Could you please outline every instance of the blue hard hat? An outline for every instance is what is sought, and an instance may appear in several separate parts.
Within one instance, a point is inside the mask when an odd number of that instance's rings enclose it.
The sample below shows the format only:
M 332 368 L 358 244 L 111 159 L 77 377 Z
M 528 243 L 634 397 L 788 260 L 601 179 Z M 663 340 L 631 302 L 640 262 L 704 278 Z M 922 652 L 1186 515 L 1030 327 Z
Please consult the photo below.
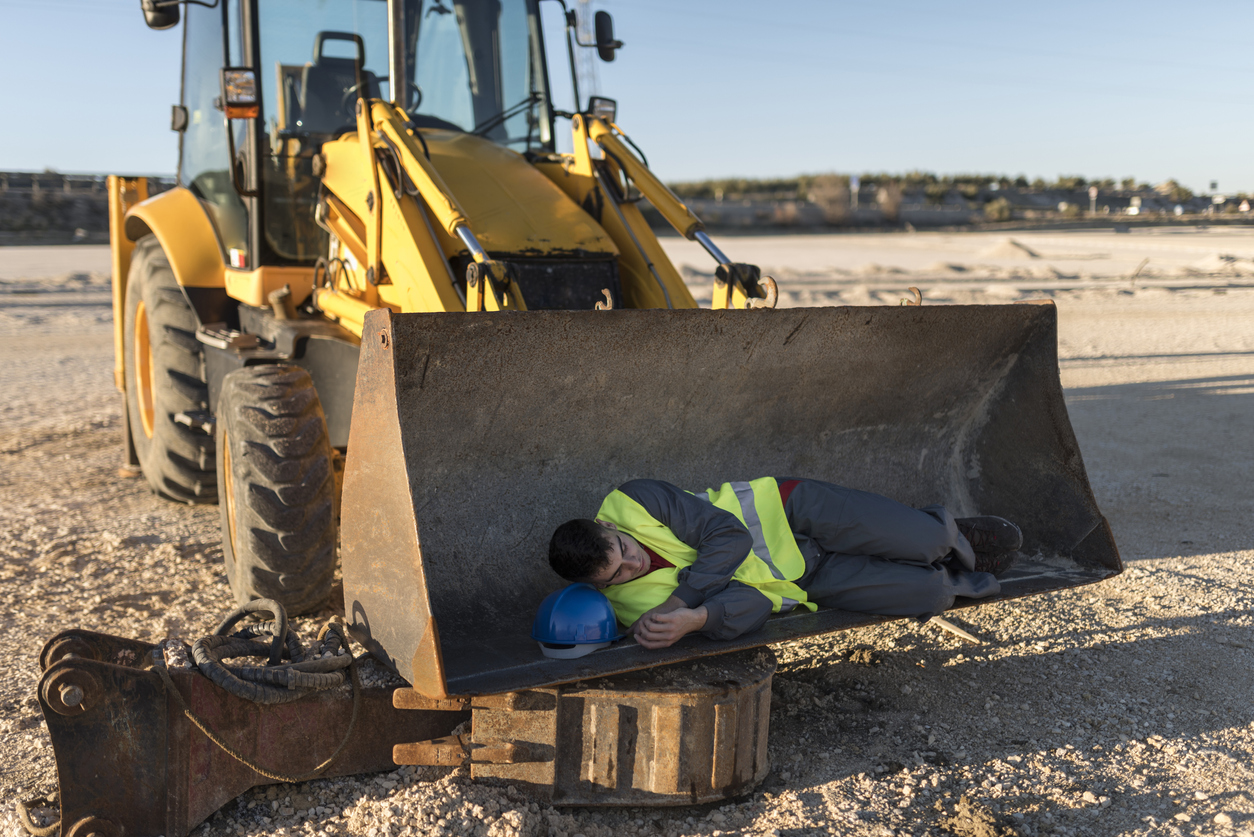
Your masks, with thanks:
M 546 656 L 558 658 L 580 657 L 622 638 L 614 611 L 606 596 L 590 584 L 574 583 L 545 597 L 534 620 L 531 637 L 540 643 L 541 650 Z

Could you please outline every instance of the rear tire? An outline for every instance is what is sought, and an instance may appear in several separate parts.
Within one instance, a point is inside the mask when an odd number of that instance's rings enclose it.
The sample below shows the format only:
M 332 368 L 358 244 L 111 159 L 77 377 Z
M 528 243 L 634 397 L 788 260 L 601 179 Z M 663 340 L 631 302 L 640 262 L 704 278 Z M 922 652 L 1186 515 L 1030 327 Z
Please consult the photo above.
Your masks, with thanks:
M 334 477 L 325 417 L 311 378 L 305 370 L 284 364 L 243 367 L 225 376 L 218 404 L 216 431 L 224 562 L 231 589 L 239 605 L 258 598 L 273 598 L 294 615 L 317 610 L 329 599 L 336 560 L 336 528 L 333 512 Z
M 162 497 L 191 504 L 212 503 L 217 499 L 213 438 L 174 420 L 179 413 L 208 410 L 208 391 L 203 372 L 202 349 L 196 338 L 197 318 L 176 281 L 167 258 L 155 236 L 149 235 L 137 241 L 128 275 L 124 319 L 124 370 L 129 427 L 141 469 L 151 488 Z

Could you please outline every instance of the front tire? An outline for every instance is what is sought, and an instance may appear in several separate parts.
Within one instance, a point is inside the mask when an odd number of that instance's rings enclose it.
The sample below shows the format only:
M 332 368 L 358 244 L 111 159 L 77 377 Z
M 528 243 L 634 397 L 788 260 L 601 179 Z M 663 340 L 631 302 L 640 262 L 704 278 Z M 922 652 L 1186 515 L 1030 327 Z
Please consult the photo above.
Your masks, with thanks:
M 227 576 L 235 599 L 241 605 L 255 598 L 270 598 L 280 602 L 292 616 L 317 610 L 329 599 L 336 560 L 336 529 L 333 513 L 334 476 L 326 420 L 313 384 L 306 370 L 284 364 L 243 367 L 225 376 L 218 404 L 216 428 L 223 550 Z
M 196 338 L 197 319 L 176 281 L 167 258 L 154 235 L 139 239 L 134 250 L 127 282 L 124 319 L 124 369 L 129 428 L 143 474 L 154 492 L 166 498 L 191 504 L 212 503 L 218 499 L 213 439 L 175 420 L 179 413 L 208 410 L 208 392 L 203 372 L 202 349 Z

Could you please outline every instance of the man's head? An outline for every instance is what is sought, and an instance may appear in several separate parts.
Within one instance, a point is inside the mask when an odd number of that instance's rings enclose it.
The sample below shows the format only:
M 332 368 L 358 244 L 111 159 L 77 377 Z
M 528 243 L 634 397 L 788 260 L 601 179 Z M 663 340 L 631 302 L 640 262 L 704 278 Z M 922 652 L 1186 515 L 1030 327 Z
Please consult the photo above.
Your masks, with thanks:
M 575 519 L 558 526 L 550 542 L 549 557 L 551 568 L 567 581 L 591 583 L 599 587 L 622 583 L 644 575 L 650 568 L 650 558 L 634 538 L 618 530 L 613 523 L 599 520 Z

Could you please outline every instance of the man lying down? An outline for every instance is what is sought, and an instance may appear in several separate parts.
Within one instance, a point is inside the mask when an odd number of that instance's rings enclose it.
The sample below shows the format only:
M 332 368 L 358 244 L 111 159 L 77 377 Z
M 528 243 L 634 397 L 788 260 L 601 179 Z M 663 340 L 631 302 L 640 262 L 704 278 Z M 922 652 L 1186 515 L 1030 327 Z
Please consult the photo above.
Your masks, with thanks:
M 574 519 L 559 526 L 550 541 L 551 568 L 568 581 L 589 583 L 603 590 L 619 619 L 645 648 L 666 648 L 691 632 L 726 641 L 761 627 L 771 614 L 821 606 L 865 613 L 926 618 L 947 610 L 958 596 L 983 599 L 1001 591 L 996 575 L 1007 569 L 1023 538 L 1018 527 L 1003 518 L 988 516 L 956 519 L 939 504 L 915 509 L 885 497 L 814 480 L 765 477 L 692 494 L 662 480 L 630 480 L 605 498 L 594 520 Z

